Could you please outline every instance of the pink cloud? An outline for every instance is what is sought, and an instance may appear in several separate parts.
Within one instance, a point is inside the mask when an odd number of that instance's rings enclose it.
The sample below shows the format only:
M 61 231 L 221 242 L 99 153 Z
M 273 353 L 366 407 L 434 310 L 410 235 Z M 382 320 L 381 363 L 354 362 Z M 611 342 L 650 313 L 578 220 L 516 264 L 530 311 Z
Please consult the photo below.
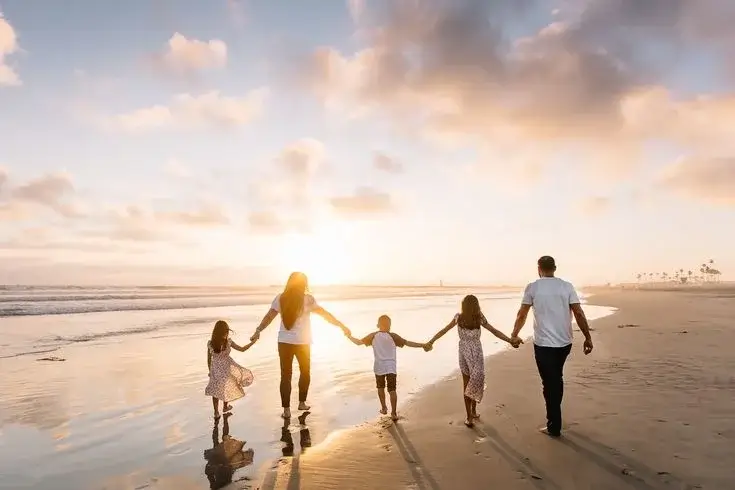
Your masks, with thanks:
M 22 84 L 20 77 L 13 67 L 7 63 L 7 57 L 19 51 L 20 48 L 17 39 L 17 35 L 12 25 L 5 18 L 0 11 L 0 86 L 18 86 Z

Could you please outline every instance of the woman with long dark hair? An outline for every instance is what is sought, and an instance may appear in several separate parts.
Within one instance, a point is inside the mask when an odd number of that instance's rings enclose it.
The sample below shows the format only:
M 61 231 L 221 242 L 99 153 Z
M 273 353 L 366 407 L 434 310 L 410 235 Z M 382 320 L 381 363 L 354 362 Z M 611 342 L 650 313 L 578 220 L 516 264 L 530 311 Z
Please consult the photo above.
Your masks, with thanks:
M 467 295 L 463 300 L 461 306 L 461 313 L 455 315 L 451 322 L 434 336 L 428 343 L 426 349 L 430 350 L 435 342 L 453 328 L 458 326 L 459 344 L 459 365 L 463 380 L 464 402 L 467 417 L 465 423 L 466 427 L 473 427 L 475 419 L 479 418 L 477 411 L 477 404 L 482 400 L 485 386 L 484 357 L 480 337 L 481 327 L 485 328 L 498 338 L 507 342 L 517 348 L 520 341 L 512 340 L 505 334 L 489 324 L 481 310 L 477 297 L 473 295 Z
M 293 272 L 289 277 L 283 292 L 277 295 L 273 301 L 271 307 L 262 320 L 259 326 L 251 338 L 253 342 L 258 340 L 261 332 L 280 314 L 281 318 L 280 329 L 278 335 L 278 351 L 281 371 L 280 392 L 284 418 L 291 418 L 290 405 L 292 373 L 294 356 L 298 363 L 300 372 L 299 383 L 299 403 L 298 410 L 309 410 L 310 406 L 306 403 L 310 382 L 310 348 L 312 340 L 311 331 L 310 314 L 314 313 L 324 318 L 327 322 L 340 328 L 345 335 L 351 335 L 351 331 L 330 313 L 320 306 L 309 292 L 307 276 L 301 272 Z

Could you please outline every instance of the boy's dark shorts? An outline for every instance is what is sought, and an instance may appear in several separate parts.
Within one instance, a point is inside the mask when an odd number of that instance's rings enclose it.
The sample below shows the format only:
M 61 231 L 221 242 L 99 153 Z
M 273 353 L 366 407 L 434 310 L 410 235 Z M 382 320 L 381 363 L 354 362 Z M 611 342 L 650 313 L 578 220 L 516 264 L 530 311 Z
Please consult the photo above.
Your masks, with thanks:
M 379 389 L 385 389 L 387 383 L 387 390 L 390 392 L 396 391 L 397 379 L 397 374 L 393 373 L 382 375 L 375 375 L 376 381 L 376 387 Z

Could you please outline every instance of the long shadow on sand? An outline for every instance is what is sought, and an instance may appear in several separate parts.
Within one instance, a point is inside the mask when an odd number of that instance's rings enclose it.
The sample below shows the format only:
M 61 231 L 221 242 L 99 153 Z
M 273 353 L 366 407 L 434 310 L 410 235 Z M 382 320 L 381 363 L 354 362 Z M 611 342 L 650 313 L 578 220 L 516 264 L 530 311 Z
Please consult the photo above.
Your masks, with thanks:
M 573 430 L 568 430 L 559 442 L 623 482 L 630 488 L 637 490 L 655 490 L 662 487 L 672 487 L 678 490 L 694 490 L 703 488 L 699 485 L 694 485 L 684 482 L 667 471 L 657 471 L 634 459 L 623 455 L 615 449 L 590 438 Z
M 406 462 L 414 480 L 417 488 L 420 490 L 440 490 L 440 487 L 421 461 L 415 448 L 401 426 L 396 423 L 387 430 L 393 438 L 403 458 Z
M 537 488 L 545 490 L 564 490 L 560 486 L 538 468 L 526 457 L 505 441 L 495 429 L 490 427 L 482 428 L 476 423 L 473 430 L 480 438 L 475 442 L 482 443 L 486 443 L 492 447 L 495 451 L 513 467 L 517 469 L 531 484 Z

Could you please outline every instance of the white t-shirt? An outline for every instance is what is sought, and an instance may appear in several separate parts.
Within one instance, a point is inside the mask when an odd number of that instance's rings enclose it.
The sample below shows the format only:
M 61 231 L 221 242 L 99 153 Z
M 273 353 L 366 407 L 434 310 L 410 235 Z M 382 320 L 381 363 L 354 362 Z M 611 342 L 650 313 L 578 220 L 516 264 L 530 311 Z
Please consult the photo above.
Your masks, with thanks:
M 378 331 L 372 333 L 360 340 L 365 346 L 372 346 L 374 354 L 374 372 L 376 375 L 397 374 L 396 347 L 404 347 L 406 343 L 404 339 L 395 333 L 389 332 Z
M 578 296 L 572 284 L 556 277 L 542 277 L 528 285 L 525 290 L 522 303 L 528 305 L 532 305 L 534 317 L 534 344 L 543 347 L 564 347 L 572 343 L 573 336 L 572 331 L 572 316 L 570 305 L 580 303 Z
M 290 330 L 285 328 L 282 317 L 280 323 L 280 329 L 278 335 L 278 342 L 292 344 L 311 344 L 312 340 L 311 333 L 310 313 L 317 308 L 318 304 L 312 295 L 306 294 L 304 298 L 304 306 L 302 312 Z M 274 310 L 281 313 L 280 300 L 281 294 L 278 294 L 273 301 L 271 307 Z

